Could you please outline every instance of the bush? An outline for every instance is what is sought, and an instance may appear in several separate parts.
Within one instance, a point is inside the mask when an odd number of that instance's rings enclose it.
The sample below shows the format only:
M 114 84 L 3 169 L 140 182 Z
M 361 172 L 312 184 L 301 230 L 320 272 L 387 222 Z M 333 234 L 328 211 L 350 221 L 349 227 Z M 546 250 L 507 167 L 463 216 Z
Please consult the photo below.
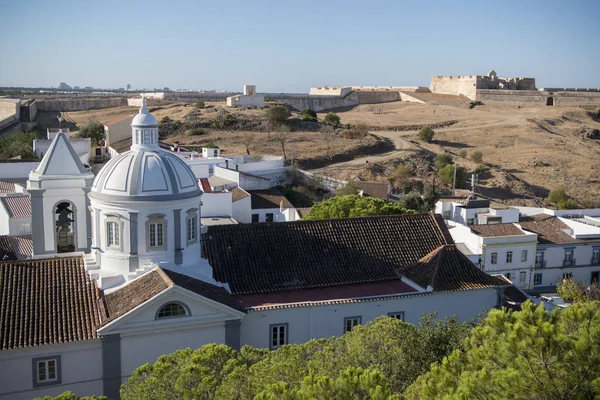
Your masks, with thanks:
M 359 139 L 365 137 L 368 133 L 368 128 L 366 125 L 362 124 L 358 124 L 356 125 L 352 125 L 339 133 L 339 136 L 343 138 L 354 139 Z
M 236 118 L 232 115 L 228 113 L 220 113 L 216 115 L 216 116 L 210 123 L 211 128 L 219 130 L 220 129 L 226 129 L 231 126 L 235 124 L 236 120 Z
M 188 130 L 188 135 L 191 136 L 198 136 L 205 135 L 206 133 L 205 129 L 201 128 L 193 128 L 195 129 Z
M 485 172 L 488 171 L 489 168 L 486 165 L 482 164 L 478 164 L 475 169 L 474 171 L 476 174 L 480 174 Z
M 104 139 L 104 124 L 94 121 L 90 121 L 86 126 L 82 127 L 76 137 L 85 138 L 90 138 L 92 146 L 97 146 L 101 144 Z
M 167 136 L 175 133 L 183 127 L 183 123 L 181 121 L 173 120 L 167 116 L 166 116 L 161 119 L 158 127 L 159 133 L 159 137 Z
M 307 121 L 318 122 L 318 118 L 316 117 L 311 116 L 307 115 L 308 116 L 303 116 L 302 119 L 303 121 Z
M 428 212 L 428 206 L 423 198 L 420 193 L 413 191 L 403 196 L 400 200 L 400 204 L 406 209 L 413 210 L 419 212 Z
M 305 108 L 307 109 L 303 109 L 300 114 L 303 118 L 308 117 L 318 118 L 317 117 L 317 113 L 313 110 L 309 108 Z
M 440 170 L 447 165 L 452 164 L 453 164 L 453 158 L 450 154 L 446 153 L 439 153 L 441 154 L 437 154 L 434 160 L 434 165 L 436 170 Z
M 219 149 L 219 147 L 215 142 L 211 141 L 205 145 L 202 146 L 205 148 Z
M 478 163 L 482 163 L 483 161 L 483 156 L 482 152 L 478 151 L 473 151 L 475 152 L 471 153 L 470 158 L 473 162 Z
M 432 129 L 428 126 L 424 126 L 419 132 L 419 138 L 424 141 L 429 143 L 432 142 L 435 133 L 433 129 Z
M 548 201 L 557 205 L 562 202 L 566 202 L 569 198 L 569 197 L 566 193 L 566 188 L 562 185 L 560 185 L 550 192 L 547 198 Z
M 569 198 L 569 199 L 563 201 L 559 201 L 557 204 L 558 209 L 563 210 L 577 209 L 580 208 L 579 204 L 574 200 Z
M 328 124 L 329 125 L 337 126 L 339 125 L 341 120 L 339 116 L 336 113 L 330 112 L 326 114 L 324 118 L 324 123 Z
M 195 107 L 198 108 L 202 109 L 205 108 L 205 102 L 203 101 L 198 101 L 195 103 Z
M 391 178 L 392 185 L 397 189 L 401 191 L 405 191 L 409 187 L 411 186 L 411 178 L 415 175 L 409 165 L 399 165 L 394 171 Z
M 456 188 L 459 188 L 463 186 L 465 182 L 464 169 L 463 167 L 456 165 L 447 165 L 438 172 L 438 176 L 441 182 L 451 187 L 453 183 L 455 167 L 456 167 Z
M 280 105 L 277 105 L 269 108 L 265 111 L 267 119 L 272 125 L 279 125 L 289 118 L 291 114 L 288 108 Z
M 36 157 L 33 151 L 33 140 L 38 138 L 36 132 L 18 132 L 5 136 L 0 136 L 0 160 L 6 160 L 20 156 L 22 160 L 35 160 Z M 7 166 L 2 168 L 8 168 Z
M 355 195 L 359 194 L 360 189 L 359 185 L 355 182 L 351 181 L 345 185 L 335 191 L 335 194 L 338 196 L 351 195 Z
M 461 149 L 463 150 L 460 150 L 458 154 L 459 154 L 460 157 L 465 158 L 467 157 L 467 151 L 465 149 Z

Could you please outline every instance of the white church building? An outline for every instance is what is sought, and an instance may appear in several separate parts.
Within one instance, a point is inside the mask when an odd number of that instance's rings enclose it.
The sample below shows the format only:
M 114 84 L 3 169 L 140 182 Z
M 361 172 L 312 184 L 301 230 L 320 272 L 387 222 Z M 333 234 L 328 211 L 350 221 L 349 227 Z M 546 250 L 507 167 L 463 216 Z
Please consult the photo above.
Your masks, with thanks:
M 465 321 L 501 304 L 507 283 L 478 270 L 456 247 L 440 215 L 424 214 L 281 223 L 244 224 L 201 227 L 202 191 L 191 169 L 178 157 L 158 147 L 158 124 L 144 103 L 132 121 L 132 149 L 111 159 L 96 176 L 85 169 L 64 132 L 57 135 L 36 170 L 30 173 L 26 191 L 31 195 L 33 254 L 30 260 L 0 262 L 0 400 L 55 396 L 69 389 L 78 395 L 104 395 L 112 399 L 118 398 L 120 385 L 142 364 L 155 361 L 159 356 L 183 348 L 197 348 L 208 343 L 224 343 L 236 349 L 245 344 L 273 350 L 287 344 L 342 334 L 383 314 L 416 324 L 423 313 L 437 312 L 439 317 L 455 315 Z

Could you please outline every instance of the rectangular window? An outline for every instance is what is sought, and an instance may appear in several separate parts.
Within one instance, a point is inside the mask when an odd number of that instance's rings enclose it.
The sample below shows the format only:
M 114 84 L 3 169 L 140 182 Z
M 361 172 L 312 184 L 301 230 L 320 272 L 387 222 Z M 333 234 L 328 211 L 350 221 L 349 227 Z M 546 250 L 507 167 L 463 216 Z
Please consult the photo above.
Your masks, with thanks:
M 535 261 L 535 267 L 538 268 L 542 268 L 544 265 L 543 258 L 543 252 L 536 252 Z
M 54 356 L 52 357 L 36 358 L 32 360 L 33 366 L 33 387 L 37 387 L 60 384 L 61 379 L 60 368 L 60 356 Z
M 527 262 L 528 255 L 528 251 L 526 250 L 522 250 L 521 253 L 521 262 Z
M 563 265 L 565 266 L 569 266 L 573 265 L 573 250 L 565 250 L 564 260 Z
M 405 320 L 405 314 L 402 310 L 402 312 L 396 312 L 388 313 L 388 315 L 389 317 L 403 321 Z
M 108 222 L 107 225 L 107 245 L 110 246 L 120 246 L 120 237 L 119 226 L 117 222 Z
M 265 222 L 273 222 L 273 213 L 267 213 L 266 215 Z
M 288 323 L 282 324 L 270 325 L 270 349 L 273 350 L 278 348 L 288 343 L 288 338 L 287 333 Z
M 537 273 L 535 274 L 534 275 L 534 285 L 541 285 L 542 283 L 542 275 L 541 273 Z
M 513 252 L 512 251 L 508 251 L 506 254 L 506 263 L 512 263 L 513 256 Z
M 563 273 L 562 278 L 563 280 L 567 279 L 571 279 L 573 275 L 573 273 Z
M 505 277 L 510 280 L 511 278 L 511 273 L 509 272 L 507 273 L 505 273 Z
M 519 281 L 521 282 L 525 282 L 526 278 L 526 271 L 525 273 L 524 271 L 519 273 Z
M 475 222 L 474 218 L 470 218 L 468 219 L 467 220 L 467 225 L 474 225 L 474 220 Z
M 356 326 L 361 324 L 361 318 L 363 317 L 358 316 L 356 317 L 348 317 L 344 319 L 344 332 L 350 332 Z
M 156 248 L 163 247 L 164 243 L 164 223 L 149 223 L 149 247 Z
M 192 216 L 187 219 L 187 240 L 188 242 L 192 242 L 196 240 L 197 230 L 197 222 L 196 216 Z
M 600 262 L 600 249 L 595 248 L 594 250 L 593 248 L 592 260 L 591 264 L 594 265 L 599 264 Z
M 258 223 L 259 221 L 259 214 L 252 214 L 252 223 Z
M 491 253 L 491 264 L 493 265 L 497 264 L 497 259 L 498 255 L 495 251 L 494 253 Z

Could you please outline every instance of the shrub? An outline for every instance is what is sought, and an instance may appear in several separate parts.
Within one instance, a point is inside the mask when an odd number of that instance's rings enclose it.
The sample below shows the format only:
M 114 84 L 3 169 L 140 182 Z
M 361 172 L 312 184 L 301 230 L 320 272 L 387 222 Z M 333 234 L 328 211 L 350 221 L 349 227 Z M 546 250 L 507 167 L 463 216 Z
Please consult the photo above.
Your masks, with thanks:
M 212 121 L 211 119 L 210 125 L 212 129 L 226 129 L 231 126 L 235 124 L 236 120 L 236 118 L 232 115 L 228 113 L 220 113 L 216 115 L 216 116 Z
M 428 126 L 424 126 L 419 132 L 419 137 L 420 139 L 429 143 L 432 142 L 435 133 L 433 129 L 432 129 Z
M 463 150 L 460 150 L 458 154 L 459 154 L 460 157 L 465 158 L 467 157 L 467 151 L 465 149 L 461 149 Z
M 316 117 L 315 117 L 309 115 L 305 115 L 307 116 L 303 116 L 302 119 L 303 121 L 307 121 L 318 122 L 318 118 Z
M 428 212 L 428 206 L 423 198 L 420 193 L 413 191 L 403 196 L 400 200 L 400 204 L 406 209 L 413 210 L 419 212 Z
M 335 191 L 336 195 L 338 196 L 351 195 L 355 195 L 359 194 L 360 188 L 356 182 L 350 181 L 345 185 Z
M 195 129 L 188 130 L 188 135 L 191 136 L 198 136 L 206 134 L 206 133 L 205 129 L 201 128 L 193 128 Z
M 405 191 L 411 184 L 410 178 L 414 176 L 412 169 L 407 165 L 399 165 L 394 171 L 391 178 L 392 184 L 395 188 L 401 191 Z
M 563 201 L 559 201 L 557 204 L 558 209 L 563 210 L 576 209 L 580 208 L 578 203 L 574 200 L 569 198 L 569 199 Z
M 303 109 L 300 114 L 303 118 L 308 116 L 311 117 L 317 118 L 317 113 L 313 110 L 309 108 L 305 108 L 307 109 Z
M 326 114 L 324 118 L 324 123 L 328 124 L 329 125 L 337 126 L 339 125 L 341 120 L 339 116 L 336 113 L 330 112 Z
M 557 205 L 562 202 L 566 202 L 569 198 L 569 197 L 566 193 L 566 188 L 562 185 L 560 185 L 550 192 L 547 198 L 548 201 Z
M 265 97 L 264 100 L 264 102 L 272 102 L 273 100 L 273 99 L 269 97 Z
M 358 124 L 356 125 L 352 125 L 346 129 L 340 132 L 339 135 L 341 137 L 351 139 L 357 139 L 365 137 L 368 133 L 368 128 L 366 125 L 362 124 Z
M 195 103 L 195 107 L 200 109 L 205 108 L 205 102 L 200 100 Z
M 82 127 L 77 136 L 83 138 L 90 138 L 92 146 L 96 146 L 101 144 L 104 139 L 104 124 L 94 121 L 90 121 L 86 126 Z
M 280 105 L 276 105 L 267 109 L 265 113 L 268 121 L 273 125 L 277 125 L 281 124 L 290 117 L 291 114 L 288 108 Z
M 455 167 L 456 167 L 456 188 L 459 188 L 463 186 L 465 182 L 464 172 L 464 168 L 460 166 L 456 165 L 451 165 L 449 164 L 444 167 L 438 172 L 438 176 L 441 182 L 451 187 L 453 183 Z
M 486 165 L 482 164 L 478 164 L 475 169 L 474 171 L 476 174 L 480 174 L 485 172 L 489 169 Z
M 211 141 L 202 147 L 206 148 L 219 149 L 219 147 L 214 141 Z
M 447 165 L 452 164 L 453 164 L 453 158 L 450 154 L 446 153 L 439 153 L 441 154 L 437 154 L 434 160 L 434 165 L 436 170 L 440 170 Z
M 478 163 L 482 163 L 483 161 L 483 156 L 482 152 L 478 151 L 473 151 L 475 152 L 471 153 L 470 158 L 473 162 Z

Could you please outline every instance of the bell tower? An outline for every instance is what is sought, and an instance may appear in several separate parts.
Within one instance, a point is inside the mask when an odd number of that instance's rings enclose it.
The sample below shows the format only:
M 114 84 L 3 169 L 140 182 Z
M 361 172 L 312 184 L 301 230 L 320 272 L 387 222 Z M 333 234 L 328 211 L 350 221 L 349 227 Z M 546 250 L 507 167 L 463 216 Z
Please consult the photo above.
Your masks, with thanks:
M 89 251 L 90 244 L 89 240 L 91 231 L 90 224 L 89 200 L 87 195 L 91 188 L 95 175 L 86 169 L 73 148 L 65 132 L 59 131 L 36 170 L 30 172 L 27 184 L 27 190 L 31 197 L 32 226 L 33 242 L 33 255 L 44 255 L 82 251 Z

